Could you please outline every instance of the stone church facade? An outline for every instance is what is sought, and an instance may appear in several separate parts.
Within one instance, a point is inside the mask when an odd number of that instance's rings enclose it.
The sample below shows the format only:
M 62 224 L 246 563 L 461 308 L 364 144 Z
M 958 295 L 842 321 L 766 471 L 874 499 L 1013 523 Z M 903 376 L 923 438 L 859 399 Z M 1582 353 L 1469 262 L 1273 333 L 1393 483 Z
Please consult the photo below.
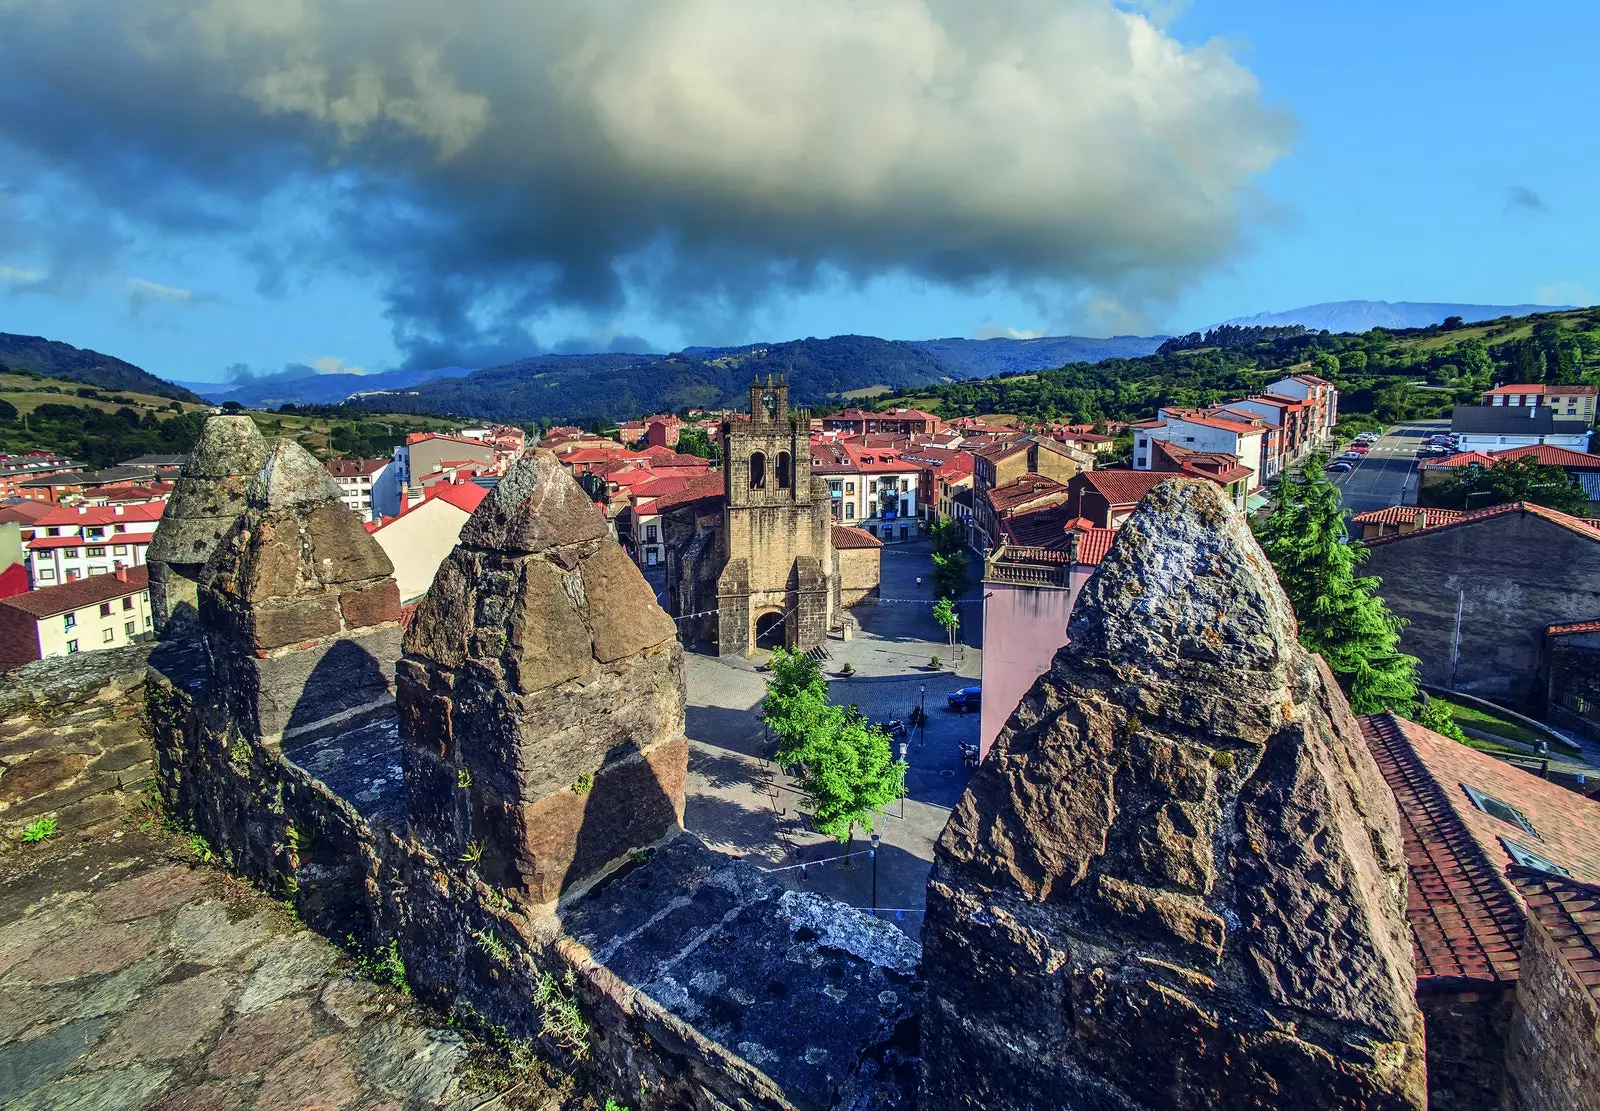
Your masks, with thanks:
M 669 600 L 686 642 L 729 656 L 782 646 L 804 651 L 824 645 L 839 602 L 829 494 L 825 480 L 812 475 L 808 411 L 790 409 L 786 382 L 771 377 L 750 387 L 750 414 L 724 422 L 722 433 L 725 482 L 722 495 L 677 505 L 663 513 Z

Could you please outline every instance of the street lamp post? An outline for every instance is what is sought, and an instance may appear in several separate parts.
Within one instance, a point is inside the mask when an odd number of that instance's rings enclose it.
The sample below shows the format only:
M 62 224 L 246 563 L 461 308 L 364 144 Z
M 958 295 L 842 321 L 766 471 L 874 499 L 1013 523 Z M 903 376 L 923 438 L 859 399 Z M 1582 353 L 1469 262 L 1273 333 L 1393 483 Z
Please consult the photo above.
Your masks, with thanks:
M 904 764 L 908 764 L 908 743 L 903 740 L 898 743 L 898 753 L 900 761 Z M 905 816 L 904 807 L 906 789 L 903 782 L 900 800 L 900 816 L 903 821 Z
M 872 882 L 871 905 L 872 914 L 876 918 L 877 886 L 877 851 L 881 841 L 881 834 L 875 831 L 871 835 Z
M 920 725 L 919 746 L 925 745 L 926 735 L 926 723 L 927 719 L 926 710 L 926 684 L 921 684 L 919 724 Z

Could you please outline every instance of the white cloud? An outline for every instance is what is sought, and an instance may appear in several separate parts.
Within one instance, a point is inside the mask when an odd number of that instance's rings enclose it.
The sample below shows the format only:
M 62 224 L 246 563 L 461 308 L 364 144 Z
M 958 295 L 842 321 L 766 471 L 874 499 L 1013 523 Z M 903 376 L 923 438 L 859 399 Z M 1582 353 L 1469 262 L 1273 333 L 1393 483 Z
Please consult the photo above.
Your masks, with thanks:
M 219 300 L 214 295 L 202 293 L 138 278 L 127 278 L 124 284 L 130 314 L 137 317 L 158 306 L 189 307 L 205 304 Z
M 1002 325 L 993 321 L 986 321 L 975 331 L 973 338 L 983 340 L 995 338 L 1028 339 L 1040 338 L 1047 333 L 1039 330 L 1024 330 Z
M 342 358 L 330 355 L 324 355 L 305 360 L 306 364 L 312 367 L 322 374 L 332 374 L 339 373 L 346 374 L 363 375 L 367 373 L 364 367 L 347 365 Z
M 1535 303 L 1546 305 L 1573 305 L 1581 307 L 1587 307 L 1600 302 L 1592 289 L 1581 284 L 1572 282 L 1555 282 L 1538 287 L 1534 292 Z
M 0 61 L 0 135 L 41 153 L 137 220 L 177 225 L 198 219 L 182 188 L 229 200 L 228 219 L 247 225 L 277 188 L 325 189 L 328 234 L 291 244 L 281 228 L 255 228 L 260 241 L 301 262 L 331 253 L 384 274 L 398 341 L 415 349 L 517 330 L 539 311 L 567 306 L 607 319 L 634 300 L 657 309 L 738 313 L 776 292 L 836 271 L 854 282 L 897 271 L 940 282 L 1059 283 L 1064 290 L 1104 289 L 1126 304 L 1169 296 L 1233 254 L 1256 199 L 1249 184 L 1287 150 L 1293 121 L 1263 103 L 1257 81 L 1220 42 L 1182 44 L 1164 25 L 1183 5 L 1161 0 L 1121 6 L 1111 0 L 595 0 L 574 4 L 500 0 L 388 0 L 380 6 L 291 0 L 58 0 L 11 9 Z M 130 184 L 107 151 L 122 145 L 146 172 Z
M 37 283 L 43 280 L 44 275 L 37 271 L 0 264 L 0 283 L 22 285 Z

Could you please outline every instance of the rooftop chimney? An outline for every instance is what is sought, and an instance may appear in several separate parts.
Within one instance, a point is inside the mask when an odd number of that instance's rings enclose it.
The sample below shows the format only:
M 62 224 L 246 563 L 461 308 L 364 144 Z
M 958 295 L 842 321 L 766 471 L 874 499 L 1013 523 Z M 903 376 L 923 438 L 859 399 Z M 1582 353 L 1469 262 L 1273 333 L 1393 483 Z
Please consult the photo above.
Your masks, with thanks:
M 118 580 L 124 582 L 128 582 L 128 576 L 127 569 L 119 565 L 115 571 L 115 575 Z

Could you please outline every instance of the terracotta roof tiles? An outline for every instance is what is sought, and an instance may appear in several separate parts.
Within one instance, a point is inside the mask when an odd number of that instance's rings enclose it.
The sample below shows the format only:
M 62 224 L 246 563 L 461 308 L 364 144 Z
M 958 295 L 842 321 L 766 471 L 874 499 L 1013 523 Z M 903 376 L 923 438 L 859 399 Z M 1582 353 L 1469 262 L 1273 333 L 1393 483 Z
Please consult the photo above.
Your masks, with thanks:
M 884 545 L 881 540 L 860 528 L 835 524 L 832 528 L 832 543 L 834 548 L 843 550 L 880 548 Z
M 1600 886 L 1583 883 L 1520 866 L 1513 866 L 1509 871 L 1509 877 L 1533 916 L 1554 940 L 1573 975 L 1596 999 L 1600 999 Z
M 1469 527 L 1480 522 L 1516 512 L 1529 513 L 1587 539 L 1600 541 L 1600 527 L 1586 519 L 1579 518 L 1529 502 L 1514 502 L 1465 513 L 1458 520 L 1444 525 L 1361 541 L 1369 547 L 1408 541 L 1418 537 L 1430 537 L 1447 530 Z
M 148 568 L 140 564 L 118 573 L 96 575 L 55 586 L 38 589 L 1 600 L 0 605 L 11 606 L 37 619 L 47 618 L 142 591 L 148 588 Z

